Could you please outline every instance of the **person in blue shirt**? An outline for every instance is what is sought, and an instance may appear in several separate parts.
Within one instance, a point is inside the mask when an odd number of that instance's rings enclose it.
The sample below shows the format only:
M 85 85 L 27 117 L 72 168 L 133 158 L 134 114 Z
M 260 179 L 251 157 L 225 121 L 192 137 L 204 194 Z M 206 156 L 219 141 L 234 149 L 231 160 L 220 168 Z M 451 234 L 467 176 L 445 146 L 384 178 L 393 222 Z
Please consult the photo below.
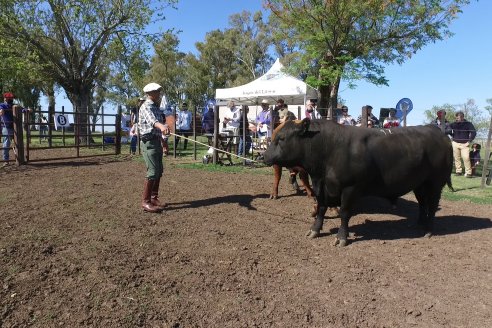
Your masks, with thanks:
M 269 131 L 271 120 L 268 100 L 264 99 L 263 101 L 262 99 L 261 105 L 262 111 L 258 114 L 256 119 L 257 127 L 257 132 L 260 137 L 265 137 L 269 135 L 268 131 Z
M 450 124 L 446 132 L 451 135 L 452 139 L 453 154 L 455 163 L 456 175 L 463 175 L 461 161 L 462 159 L 465 167 L 465 177 L 472 178 L 472 168 L 469 151 L 469 147 L 476 136 L 476 130 L 473 124 L 465 119 L 462 110 L 455 113 L 456 121 Z
M 181 107 L 181 108 L 177 113 L 177 123 L 176 121 L 177 134 L 186 137 L 190 137 L 192 130 L 192 113 L 188 110 L 188 106 L 186 102 L 184 102 Z M 184 144 L 183 149 L 185 150 L 187 149 L 188 139 L 184 138 Z M 180 139 L 179 137 L 176 137 L 176 148 L 178 147 Z
M 3 93 L 4 102 L 0 104 L 0 117 L 1 133 L 3 140 L 2 146 L 3 148 L 3 160 L 6 162 L 2 165 L 8 165 L 11 142 L 13 136 L 14 130 L 14 123 L 13 110 L 16 105 L 14 105 L 14 94 L 10 92 Z M 22 113 L 30 110 L 22 108 Z
M 202 121 L 202 126 L 204 133 L 209 134 L 213 134 L 214 132 L 214 114 L 213 103 L 209 103 L 207 106 L 206 112 L 204 113 Z

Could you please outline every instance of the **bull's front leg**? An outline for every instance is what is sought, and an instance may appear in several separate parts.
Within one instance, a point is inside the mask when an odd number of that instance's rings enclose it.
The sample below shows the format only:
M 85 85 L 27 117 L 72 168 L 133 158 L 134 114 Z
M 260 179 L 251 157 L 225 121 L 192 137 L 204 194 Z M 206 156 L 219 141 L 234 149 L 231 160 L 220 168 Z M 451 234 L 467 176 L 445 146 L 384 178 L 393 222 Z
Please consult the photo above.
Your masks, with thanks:
M 326 206 L 317 206 L 317 212 L 315 220 L 310 230 L 307 235 L 310 238 L 315 238 L 319 237 L 323 226 L 324 218 L 327 208 Z
M 270 199 L 277 199 L 278 197 L 278 188 L 282 173 L 282 167 L 276 164 L 273 165 L 274 175 L 274 179 L 273 188 L 272 192 L 270 196 Z
M 337 234 L 337 238 L 335 242 L 335 245 L 342 247 L 346 246 L 348 243 L 348 228 L 350 217 L 349 211 L 341 208 L 339 214 L 341 221 L 339 229 Z
M 352 205 L 357 197 L 355 192 L 355 188 L 351 187 L 346 188 L 342 191 L 341 198 L 341 203 L 339 211 L 339 215 L 341 220 L 339 229 L 337 234 L 337 238 L 334 244 L 343 247 L 348 245 L 348 237 L 349 221 L 352 215 L 351 210 Z

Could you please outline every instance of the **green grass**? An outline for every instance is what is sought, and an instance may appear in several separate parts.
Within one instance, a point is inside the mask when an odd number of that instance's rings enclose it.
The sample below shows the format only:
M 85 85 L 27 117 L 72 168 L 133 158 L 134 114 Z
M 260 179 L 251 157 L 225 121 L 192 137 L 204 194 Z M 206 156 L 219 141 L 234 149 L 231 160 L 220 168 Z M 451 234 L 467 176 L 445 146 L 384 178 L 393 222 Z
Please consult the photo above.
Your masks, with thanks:
M 481 177 L 475 177 L 471 179 L 460 176 L 452 176 L 452 182 L 455 192 L 451 192 L 447 187 L 444 187 L 442 197 L 447 200 L 458 201 L 469 201 L 470 203 L 481 204 L 492 204 L 492 186 L 485 185 L 484 189 L 481 188 Z
M 485 185 L 484 189 L 481 188 L 481 177 L 475 177 L 471 179 L 460 176 L 452 176 L 452 182 L 455 192 L 450 191 L 446 185 L 443 189 L 442 198 L 451 201 L 467 201 L 476 204 L 492 204 L 492 186 Z M 235 173 L 253 174 L 272 175 L 272 167 L 258 167 L 251 170 L 251 167 L 239 165 L 227 166 L 191 162 L 189 163 L 173 163 L 170 165 L 177 167 L 188 169 L 203 170 L 212 172 Z
M 253 166 L 243 166 L 241 159 L 232 157 L 234 165 L 230 166 L 209 164 L 203 164 L 202 159 L 209 147 L 197 144 L 197 160 L 193 161 L 193 142 L 188 143 L 188 150 L 185 151 L 181 149 L 182 145 L 182 140 L 177 151 L 177 158 L 175 161 L 172 156 L 173 142 L 173 138 L 169 138 L 169 145 L 171 153 L 166 161 L 166 165 L 187 169 L 202 170 L 212 172 L 235 173 L 273 175 L 271 167 L 265 167 L 260 164 Z M 483 190 L 481 187 L 481 177 L 477 177 L 470 179 L 460 176 L 452 176 L 452 184 L 456 191 L 452 192 L 446 187 L 444 187 L 442 197 L 444 199 L 454 201 L 467 201 L 471 203 L 482 204 L 492 204 L 492 186 L 486 186 Z M 129 153 L 129 144 L 122 144 L 121 154 L 123 156 Z M 95 154 L 101 152 L 101 148 L 97 147 L 85 150 Z M 67 133 L 66 138 L 67 144 L 73 143 L 73 135 Z M 100 135 L 93 138 L 100 146 L 102 139 Z M 62 144 L 62 139 L 53 139 L 53 144 L 58 145 Z M 197 137 L 197 140 L 206 144 L 208 140 L 204 137 Z M 132 159 L 143 162 L 142 157 L 138 156 Z M 481 174 L 481 166 L 477 170 L 477 174 Z M 36 137 L 33 136 L 32 143 L 36 143 Z M 6 200 L 0 198 L 0 204 Z M 53 134 L 61 135 L 60 131 Z M 41 146 L 47 146 L 46 141 Z M 106 135 L 110 136 L 111 132 Z

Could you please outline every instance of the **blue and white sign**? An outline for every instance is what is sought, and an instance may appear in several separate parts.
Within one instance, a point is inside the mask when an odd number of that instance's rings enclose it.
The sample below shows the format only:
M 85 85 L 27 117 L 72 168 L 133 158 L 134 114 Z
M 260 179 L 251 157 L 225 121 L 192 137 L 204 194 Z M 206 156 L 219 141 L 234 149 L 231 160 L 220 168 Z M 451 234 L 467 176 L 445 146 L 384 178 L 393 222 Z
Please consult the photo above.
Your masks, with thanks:
M 55 114 L 55 129 L 57 129 L 60 127 L 69 127 L 70 125 L 69 118 L 68 120 L 68 115 L 64 114 Z
M 395 108 L 396 108 L 396 116 L 400 121 L 403 120 L 404 114 L 405 112 L 408 117 L 409 112 L 413 109 L 413 105 L 411 100 L 408 98 L 402 98 L 397 104 Z

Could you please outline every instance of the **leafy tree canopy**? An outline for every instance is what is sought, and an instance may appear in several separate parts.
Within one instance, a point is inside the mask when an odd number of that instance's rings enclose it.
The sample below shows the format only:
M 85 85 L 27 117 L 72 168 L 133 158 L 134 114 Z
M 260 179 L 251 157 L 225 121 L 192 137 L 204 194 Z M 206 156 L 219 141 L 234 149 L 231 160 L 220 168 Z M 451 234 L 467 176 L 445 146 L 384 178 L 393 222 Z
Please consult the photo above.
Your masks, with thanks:
M 342 78 L 352 81 L 363 79 L 378 85 L 389 83 L 384 75 L 384 65 L 391 63 L 402 63 L 427 44 L 443 39 L 451 34 L 448 28 L 449 24 L 461 12 L 461 7 L 470 2 L 466 0 L 448 0 L 444 1 L 424 0 L 265 0 L 266 6 L 279 18 L 278 33 L 282 32 L 293 41 L 300 56 L 297 65 L 299 70 L 306 72 L 308 82 L 317 87 L 321 91 L 320 107 L 331 109 L 336 107 L 339 84 Z

